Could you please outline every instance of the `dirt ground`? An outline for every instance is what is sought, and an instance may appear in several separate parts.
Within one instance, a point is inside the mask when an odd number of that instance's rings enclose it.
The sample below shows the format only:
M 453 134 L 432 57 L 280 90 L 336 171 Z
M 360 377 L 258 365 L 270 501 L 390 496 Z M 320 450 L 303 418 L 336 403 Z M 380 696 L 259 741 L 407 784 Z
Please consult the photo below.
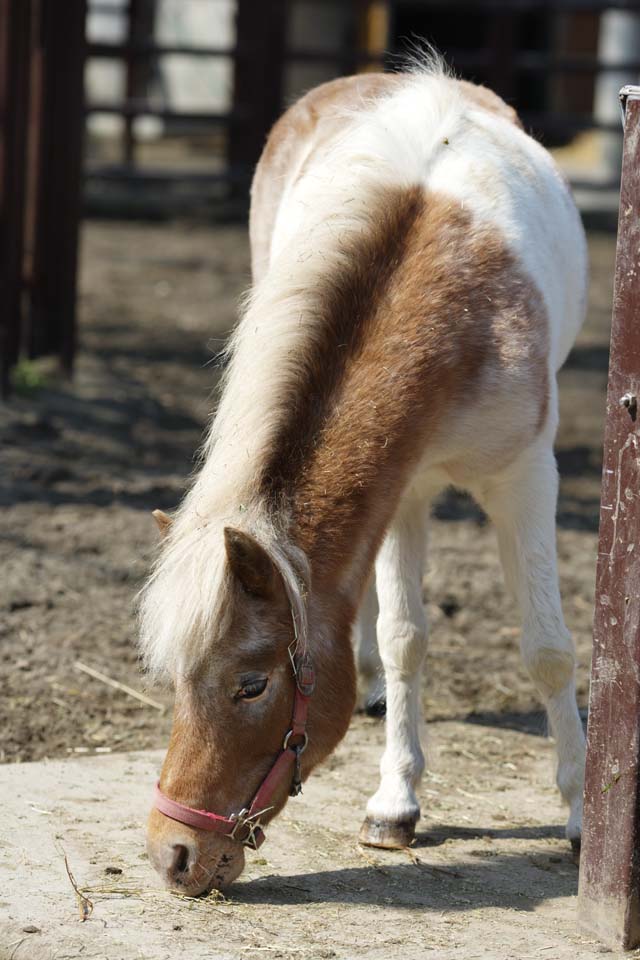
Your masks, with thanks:
M 146 690 L 137 659 L 134 599 L 157 543 L 152 508 L 172 509 L 185 487 L 211 406 L 217 377 L 216 356 L 234 320 L 238 297 L 249 281 L 246 232 L 241 226 L 151 225 L 89 222 L 83 230 L 79 354 L 74 384 L 59 381 L 44 365 L 20 370 L 20 392 L 0 410 L 0 760 L 9 763 L 164 747 L 170 727 L 170 694 L 153 689 L 146 692 L 168 709 L 159 711 L 79 671 L 76 660 L 138 690 Z M 575 895 L 577 872 L 561 837 L 562 814 L 555 798 L 545 720 L 518 657 L 518 620 L 504 593 L 492 531 L 469 498 L 450 492 L 435 507 L 424 593 L 432 629 L 424 689 L 425 713 L 441 743 L 438 763 L 423 787 L 426 823 L 416 854 L 437 857 L 434 869 L 376 854 L 369 865 L 352 844 L 367 795 L 375 790 L 375 769 L 383 734 L 380 722 L 357 717 L 342 753 L 317 778 L 335 803 L 349 806 L 336 836 L 316 845 L 303 882 L 287 857 L 298 828 L 285 824 L 277 870 L 269 862 L 248 894 L 255 919 L 261 905 L 296 906 L 296 951 L 281 943 L 279 956 L 355 957 L 360 907 L 393 903 L 389 930 L 369 957 L 416 956 L 457 943 L 464 958 L 493 955 L 460 934 L 468 904 L 498 930 L 551 900 Z M 579 650 L 579 698 L 586 709 L 598 513 L 602 422 L 607 365 L 614 236 L 595 232 L 590 237 L 593 279 L 587 325 L 561 376 L 562 424 L 557 445 L 561 477 L 558 542 L 565 613 Z M 307 923 L 320 932 L 342 902 L 352 901 L 340 947 L 310 953 L 304 946 Z M 430 946 L 407 919 L 418 906 L 427 909 L 441 939 Z M 544 953 L 546 940 L 524 953 L 525 930 L 520 945 L 495 957 L 575 957 L 583 953 Z M 233 956 L 247 955 L 248 927 L 235 919 Z M 502 789 L 516 789 L 521 791 L 508 809 L 502 807 Z M 491 844 L 495 831 L 507 841 L 494 861 Z M 334 870 L 334 853 L 348 835 L 350 847 Z M 250 949 L 262 957 L 274 949 L 257 938 Z M 368 767 L 352 776 L 349 750 Z M 487 878 L 495 878 L 499 893 L 485 894 Z M 451 862 L 448 844 L 463 843 Z M 142 852 L 141 839 L 136 835 L 133 861 Z M 145 863 L 139 884 L 152 883 Z M 191 917 L 202 918 L 201 906 L 189 907 Z M 419 893 L 412 877 L 432 891 Z M 458 854 L 466 863 L 458 881 Z

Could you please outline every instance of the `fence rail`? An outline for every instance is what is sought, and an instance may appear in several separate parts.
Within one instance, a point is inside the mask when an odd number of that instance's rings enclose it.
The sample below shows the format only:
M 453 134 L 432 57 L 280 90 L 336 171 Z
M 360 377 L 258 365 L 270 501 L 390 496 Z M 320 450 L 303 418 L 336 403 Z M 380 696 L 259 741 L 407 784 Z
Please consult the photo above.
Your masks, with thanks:
M 234 46 L 212 44 L 193 46 L 183 43 L 155 43 L 141 33 L 141 26 L 153 21 L 154 0 L 129 0 L 127 37 L 121 42 L 89 42 L 87 49 L 88 58 L 121 60 L 127 71 L 127 95 L 122 103 L 98 102 L 86 104 L 86 113 L 120 115 L 126 122 L 121 164 L 94 165 L 88 173 L 93 180 L 131 179 L 140 182 L 174 181 L 229 182 L 232 186 L 249 177 L 269 128 L 283 107 L 284 72 L 290 64 L 327 65 L 334 74 L 375 67 L 391 70 L 400 60 L 392 46 L 388 54 L 355 42 L 357 29 L 346 30 L 344 41 L 333 49 L 318 50 L 285 42 L 286 25 L 297 0 L 281 0 L 268 4 L 257 4 L 252 0 L 237 0 L 237 42 Z M 592 83 L 603 74 L 628 74 L 631 79 L 640 73 L 640 56 L 612 63 L 592 53 L 522 50 L 517 46 L 517 15 L 540 12 L 552 16 L 576 13 L 598 14 L 606 10 L 639 10 L 636 0 L 607 3 L 597 0 L 558 0 L 554 3 L 530 0 L 426 0 L 410 4 L 413 11 L 441 12 L 455 10 L 486 14 L 488 30 L 485 46 L 478 50 L 447 48 L 446 57 L 462 75 L 481 78 L 508 100 L 513 100 L 515 85 L 523 79 L 549 81 L 575 77 Z M 210 58 L 227 59 L 233 63 L 234 95 L 229 111 L 220 112 L 174 110 L 144 96 L 144 72 L 160 58 L 176 55 L 199 60 Z M 198 174 L 177 167 L 147 171 L 137 167 L 135 121 L 140 116 L 153 116 L 165 122 L 213 126 L 226 132 L 226 148 L 222 173 Z M 520 110 L 524 123 L 537 137 L 555 138 L 589 130 L 598 130 L 619 135 L 618 122 L 599 119 L 592 113 L 542 108 Z M 353 0 L 348 6 L 355 25 L 373 5 L 373 0 Z M 388 24 L 392 24 L 404 5 L 401 0 L 388 0 Z M 122 9 L 94 3 L 92 10 L 114 13 Z M 321 6 L 336 5 L 337 0 L 315 0 Z
M 100 114 L 122 118 L 123 132 L 119 156 L 84 165 L 84 181 L 103 205 L 119 195 L 139 209 L 139 199 L 151 192 L 161 205 L 202 202 L 202 197 L 246 198 L 248 181 L 269 129 L 285 105 L 286 71 L 293 66 L 323 67 L 328 77 L 370 68 L 393 69 L 400 60 L 399 18 L 410 7 L 411 15 L 482 14 L 487 36 L 472 49 L 440 43 L 459 73 L 486 82 L 512 103 L 523 84 L 543 92 L 520 112 L 526 125 L 542 137 L 559 138 L 594 129 L 618 136 L 617 118 L 597 118 L 580 102 L 568 99 L 562 112 L 546 108 L 544 97 L 560 83 L 593 85 L 598 77 L 640 73 L 640 54 L 615 64 L 597 56 L 593 48 L 522 49 L 518 38 L 518 16 L 533 13 L 547 19 L 581 12 L 593 16 L 606 10 L 639 11 L 637 1 L 605 3 L 594 0 L 413 0 L 409 5 L 400 0 L 316 0 L 320 6 L 333 5 L 342 18 L 341 35 L 333 50 L 312 50 L 309 35 L 292 40 L 288 28 L 298 0 L 236 0 L 235 43 L 216 44 L 215 37 L 204 37 L 204 45 L 154 42 L 156 0 L 129 0 L 124 4 L 91 3 L 91 13 L 125 17 L 123 41 L 87 40 L 83 27 L 87 0 L 0 0 L 0 106 L 3 112 L 3 137 L 0 143 L 0 288 L 5 306 L 0 316 L 1 378 L 6 392 L 10 369 L 21 350 L 31 356 L 56 351 L 67 369 L 71 368 L 75 338 L 75 269 L 81 182 L 81 144 L 87 118 Z M 148 94 L 154 63 L 176 55 L 196 62 L 228 60 L 233 77 L 230 108 L 221 110 L 183 110 Z M 180 149 L 173 144 L 159 165 L 149 147 L 142 156 L 138 122 L 144 116 L 164 121 L 171 135 L 211 133 L 216 156 L 204 170 L 179 165 Z M 121 62 L 125 72 L 124 97 L 119 103 L 102 96 L 95 102 L 82 102 L 84 60 Z M 611 189 L 611 177 L 605 177 L 599 186 Z

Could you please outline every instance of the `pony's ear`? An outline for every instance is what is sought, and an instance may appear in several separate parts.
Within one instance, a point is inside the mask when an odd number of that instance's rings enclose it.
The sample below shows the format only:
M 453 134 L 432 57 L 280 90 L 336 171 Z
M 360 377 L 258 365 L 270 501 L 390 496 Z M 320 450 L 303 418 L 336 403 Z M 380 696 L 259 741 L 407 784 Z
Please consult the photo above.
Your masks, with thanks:
M 165 513 L 161 510 L 157 509 L 151 512 L 160 532 L 161 537 L 165 537 L 167 534 L 172 523 L 172 519 Z
M 278 589 L 279 577 L 277 570 L 272 560 L 264 548 L 249 534 L 226 526 L 224 530 L 225 550 L 230 569 L 242 586 L 249 594 L 265 599 L 269 599 L 274 597 Z

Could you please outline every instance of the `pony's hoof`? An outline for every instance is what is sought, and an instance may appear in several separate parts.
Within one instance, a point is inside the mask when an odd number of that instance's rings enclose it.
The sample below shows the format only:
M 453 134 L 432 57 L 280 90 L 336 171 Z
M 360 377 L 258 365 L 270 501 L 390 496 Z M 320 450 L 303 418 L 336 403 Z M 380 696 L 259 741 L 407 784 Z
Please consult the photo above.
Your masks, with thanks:
M 572 852 L 573 860 L 575 864 L 579 864 L 580 860 L 581 848 L 581 836 L 569 838 L 571 846 Z
M 397 821 L 386 819 L 382 819 L 366 816 L 360 831 L 359 840 L 363 845 L 391 849 L 395 849 L 407 847 L 413 842 L 415 835 L 415 829 L 418 817 L 411 817 Z
M 383 718 L 386 714 L 386 698 L 384 696 L 371 701 L 367 701 L 365 705 L 364 711 L 367 716 L 374 718 Z

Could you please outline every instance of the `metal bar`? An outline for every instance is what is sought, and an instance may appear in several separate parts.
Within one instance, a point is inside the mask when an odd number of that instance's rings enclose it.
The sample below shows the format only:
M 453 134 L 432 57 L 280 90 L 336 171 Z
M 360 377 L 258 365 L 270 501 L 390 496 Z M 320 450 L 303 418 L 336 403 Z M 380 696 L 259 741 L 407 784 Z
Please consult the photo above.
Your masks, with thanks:
M 563 135 L 574 133 L 584 130 L 605 130 L 620 133 L 620 123 L 606 123 L 595 120 L 592 114 L 552 113 L 552 112 L 521 110 L 519 115 L 525 126 L 544 131 L 553 132 Z
M 269 3 L 256 3 L 252 0 L 238 0 L 236 20 L 237 40 L 234 68 L 234 118 L 230 130 L 228 161 L 233 166 L 251 170 L 258 160 L 270 128 L 279 116 L 282 106 L 282 85 L 285 37 L 288 13 L 288 0 L 273 0 Z
M 86 0 L 66 0 L 62 6 L 42 0 L 42 77 L 38 171 L 38 193 L 36 203 L 36 226 L 31 304 L 31 354 L 57 353 L 66 372 L 71 370 L 75 346 L 76 287 L 78 237 L 81 202 L 82 171 L 84 43 Z
M 578 55 L 574 56 L 556 57 L 551 54 L 535 51 L 516 51 L 513 55 L 513 70 L 517 73 L 543 74 L 551 72 L 583 73 L 590 74 L 625 71 L 631 73 L 640 73 L 640 59 L 611 64 L 602 62 L 595 57 Z M 87 45 L 87 57 L 92 58 L 123 59 L 127 54 L 133 58 L 146 59 L 174 55 L 198 58 L 230 58 L 235 56 L 235 48 L 224 48 L 159 45 L 152 43 L 137 41 L 131 44 L 91 43 Z M 283 56 L 288 61 L 341 64 L 344 60 L 344 50 L 321 51 L 305 48 L 292 47 L 285 50 Z M 448 55 L 462 69 L 488 69 L 492 63 L 492 57 L 488 52 L 449 48 Z M 384 63 L 384 53 L 355 49 L 349 55 L 356 65 Z
M 221 183 L 246 180 L 246 171 L 236 170 L 228 166 L 218 172 L 149 168 L 114 166 L 89 168 L 85 170 L 85 179 L 118 182 L 124 182 L 131 181 L 135 182 L 180 183 L 186 181 L 196 183 Z
M 143 14 L 143 0 L 129 0 L 127 28 L 127 42 L 123 47 L 122 54 L 125 64 L 125 76 L 126 102 L 132 102 L 140 96 L 139 84 L 139 59 L 133 55 L 132 47 L 135 43 L 139 33 L 139 27 Z M 135 161 L 135 146 L 133 125 L 135 114 L 123 113 L 125 122 L 123 144 L 123 162 L 127 165 L 132 165 Z
M 631 74 L 640 73 L 640 59 L 613 63 L 604 62 L 596 57 L 580 55 L 556 57 L 548 54 L 531 51 L 522 51 L 515 56 L 515 66 L 517 71 L 523 73 L 537 73 L 552 72 L 596 74 L 610 72 L 627 72 Z
M 33 288 L 33 266 L 37 221 L 38 180 L 40 173 L 39 158 L 41 139 L 42 100 L 43 82 L 42 19 L 42 0 L 32 0 L 32 12 L 30 62 L 30 85 L 28 111 L 27 178 L 25 213 L 25 232 L 24 245 L 23 280 L 26 290 Z M 26 346 L 30 335 L 28 330 L 24 345 Z
M 127 49 L 132 57 L 141 59 L 173 55 L 177 55 L 198 58 L 230 57 L 234 57 L 234 48 L 199 47 L 180 45 L 162 45 L 143 40 L 137 40 L 128 44 L 124 44 L 101 42 L 92 42 L 87 45 L 87 57 L 121 59 Z
M 598 13 L 610 9 L 616 9 L 636 11 L 638 7 L 637 0 L 612 0 L 608 2 L 604 0 L 562 0 L 562 12 L 576 12 L 581 11 Z M 551 4 L 548 0 L 481 0 L 482 11 L 487 13 L 498 12 L 514 12 L 549 11 Z M 472 0 L 413 0 L 412 6 L 418 7 L 423 6 L 435 10 L 442 9 L 451 10 L 477 10 L 481 4 Z M 328 3 L 343 3 L 345 0 L 324 0 Z
M 10 384 L 10 370 L 17 360 L 21 343 L 22 321 L 23 252 L 25 221 L 24 215 L 26 186 L 30 57 L 30 34 L 32 7 L 30 0 L 0 0 L 0 115 L 2 119 L 2 136 L 0 140 L 0 303 L 0 390 L 3 396 L 8 395 Z
M 115 15 L 120 16 L 122 13 L 122 7 L 107 3 L 93 2 L 91 5 L 91 13 L 97 14 L 115 16 Z
M 197 171 L 175 168 L 128 168 L 120 166 L 98 166 L 86 168 L 84 174 L 85 180 L 96 180 L 116 182 L 135 182 L 197 183 L 246 182 L 248 173 L 246 169 L 235 169 L 227 165 L 218 172 Z M 573 189 L 587 189 L 597 191 L 618 190 L 619 181 L 606 181 L 570 178 L 570 183 Z
M 238 115 L 233 112 L 219 114 L 202 112 L 173 111 L 157 107 L 151 103 L 141 100 L 121 104 L 103 103 L 98 102 L 85 105 L 84 110 L 85 114 L 98 113 L 114 114 L 132 118 L 141 115 L 151 115 L 162 119 L 179 121 L 183 120 L 190 123 L 211 123 L 226 124 Z
M 411 5 L 419 9 L 422 6 L 436 9 L 441 8 L 457 8 L 476 9 L 480 6 L 485 10 L 490 12 L 497 11 L 519 12 L 541 10 L 549 10 L 551 6 L 550 0 L 411 0 Z M 637 10 L 637 0 L 576 0 L 557 0 L 557 5 L 562 7 L 563 12 L 570 11 L 584 10 L 590 12 L 597 12 L 612 8 L 616 9 Z M 314 3 L 330 5 L 344 5 L 345 0 L 314 0 Z M 397 5 L 397 0 L 388 0 L 393 5 Z
M 134 39 L 134 29 L 138 0 L 129 0 L 127 26 L 127 41 L 122 48 L 122 57 L 124 61 L 125 75 L 125 98 L 128 103 L 134 98 L 134 65 L 136 61 L 133 56 L 131 49 Z M 124 164 L 130 166 L 134 163 L 135 155 L 135 148 L 133 128 L 134 114 L 123 113 L 124 123 L 124 134 L 122 142 L 122 160 Z
M 637 417 L 640 394 L 640 328 L 638 322 L 640 289 L 640 87 L 627 96 L 606 419 L 600 521 L 585 794 L 585 805 L 579 891 L 579 914 L 582 927 L 613 948 L 631 949 L 640 943 L 640 493 L 640 422 Z
M 517 17 L 513 12 L 497 11 L 490 17 L 489 33 L 487 45 L 491 52 L 489 74 L 490 85 L 492 89 L 507 101 L 511 101 L 515 93 L 516 67 L 515 56 Z M 459 61 L 453 61 L 460 65 Z

